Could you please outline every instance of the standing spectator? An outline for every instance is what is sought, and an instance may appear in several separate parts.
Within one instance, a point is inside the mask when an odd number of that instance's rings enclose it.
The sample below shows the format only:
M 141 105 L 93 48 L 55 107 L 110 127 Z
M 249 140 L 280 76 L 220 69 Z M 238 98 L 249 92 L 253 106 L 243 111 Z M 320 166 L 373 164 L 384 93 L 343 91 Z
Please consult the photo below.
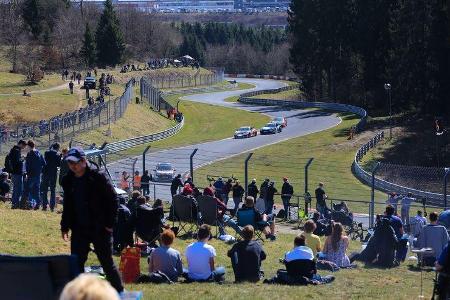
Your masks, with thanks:
M 316 203 L 316 208 L 318 212 L 319 212 L 321 216 L 326 216 L 328 210 L 326 202 L 327 196 L 324 190 L 324 185 L 321 181 L 318 185 L 318 187 L 315 191 Z
M 73 94 L 74 84 L 72 80 L 69 82 L 69 86 L 70 94 Z
M 42 173 L 41 192 L 41 199 L 44 211 L 47 210 L 48 200 L 47 194 L 50 187 L 50 209 L 53 213 L 55 207 L 56 201 L 56 191 L 57 169 L 60 165 L 61 161 L 61 155 L 58 153 L 60 146 L 58 143 L 54 143 L 49 150 L 44 153 L 44 157 L 46 164 L 44 168 Z
M 240 233 L 244 240 L 234 244 L 227 254 L 230 257 L 235 277 L 235 282 L 240 282 L 245 281 L 256 282 L 260 280 L 262 276 L 261 267 L 261 262 L 266 259 L 266 254 L 261 246 L 258 242 L 253 240 L 254 234 L 254 228 L 250 225 L 246 225 Z
M 264 199 L 264 202 L 266 202 L 266 198 L 267 190 L 270 180 L 269 178 L 266 178 L 263 182 L 260 187 L 260 198 Z
M 412 202 L 415 202 L 416 199 L 412 197 L 412 193 L 408 193 L 407 196 L 402 198 L 401 205 L 401 218 L 404 225 L 409 224 L 409 217 L 410 207 Z
M 71 239 L 71 253 L 77 256 L 80 270 L 84 270 L 84 265 L 87 259 L 91 242 L 93 245 L 97 256 L 109 281 L 118 292 L 122 292 L 123 288 L 120 276 L 112 258 L 112 237 L 113 227 L 117 216 L 118 206 L 117 196 L 113 186 L 105 175 L 90 167 L 87 162 L 84 151 L 79 148 L 72 148 L 66 157 L 70 170 L 67 175 L 63 178 L 64 202 L 61 223 L 61 233 L 64 241 L 68 241 L 69 234 L 69 230 L 72 230 Z
M 27 155 L 25 165 L 26 165 L 27 183 L 29 193 L 28 197 L 30 205 L 34 210 L 38 210 L 40 206 L 40 193 L 41 177 L 42 171 L 46 164 L 44 157 L 41 154 L 35 147 L 35 144 L 33 140 L 30 140 L 26 143 L 30 150 Z
M 248 196 L 250 196 L 254 198 L 254 199 L 258 199 L 257 198 L 259 192 L 258 188 L 256 184 L 256 179 L 252 179 L 252 181 L 248 186 L 247 191 L 248 189 Z
M 140 190 L 141 188 L 141 177 L 139 173 L 139 171 L 135 171 L 133 179 L 133 190 Z
M 395 192 L 391 192 L 389 195 L 388 200 L 386 202 L 387 205 L 391 205 L 394 209 L 394 215 L 397 215 L 398 205 L 399 198 Z
M 239 208 L 239 204 L 242 202 L 242 198 L 245 192 L 244 188 L 241 186 L 239 181 L 236 181 L 233 187 L 232 188 L 232 193 L 234 204 L 234 208 L 232 214 L 233 218 Z
M 344 230 L 342 224 L 337 222 L 333 224 L 332 229 L 331 235 L 327 237 L 324 246 L 323 252 L 326 256 L 326 260 L 334 263 L 340 267 L 346 267 L 350 266 L 350 261 L 346 253 L 349 245 L 349 241 L 348 237 L 344 235 Z
M 67 155 L 68 151 L 68 149 L 67 148 L 63 148 L 61 151 L 61 160 L 60 165 L 59 180 L 59 185 L 62 186 L 62 180 L 64 176 L 68 173 L 69 169 L 67 161 L 65 159 Z
M 215 262 L 216 252 L 213 246 L 212 246 L 207 243 L 211 236 L 211 230 L 209 225 L 204 224 L 199 227 L 197 235 L 198 241 L 191 244 L 186 248 L 185 255 L 188 265 L 188 271 L 187 276 L 189 280 L 196 281 L 208 281 L 210 280 L 221 281 L 225 273 L 225 269 L 222 267 L 215 268 Z
M 78 85 L 80 85 L 81 77 L 82 79 L 81 73 L 77 73 L 76 77 Z
M 219 177 L 217 181 L 215 181 L 213 185 L 215 189 L 216 197 L 218 197 L 223 203 L 224 199 L 222 198 L 223 190 L 225 185 L 223 181 L 222 177 Z
M 418 237 L 417 242 L 417 248 L 433 248 L 433 254 L 428 255 L 424 255 L 423 260 L 424 265 L 433 266 L 435 261 L 440 256 L 443 249 L 449 241 L 449 236 L 445 227 L 437 224 L 438 218 L 438 214 L 436 212 L 432 212 L 429 216 L 430 224 L 424 226 L 421 232 Z
M 274 194 L 278 192 L 276 188 L 275 187 L 275 182 L 271 181 L 273 182 L 270 182 L 267 188 L 266 201 L 265 200 L 266 213 L 267 215 L 271 215 L 273 213 L 274 199 Z
M 284 177 L 283 179 L 283 183 L 281 193 L 282 194 L 281 197 L 283 203 L 285 214 L 285 215 L 284 219 L 287 220 L 289 216 L 289 206 L 290 200 L 294 192 L 293 187 L 290 183 L 287 177 Z
M 130 177 L 126 171 L 123 171 L 121 176 L 120 183 L 120 188 L 125 191 L 129 191 L 129 179 Z
M 26 142 L 20 139 L 17 145 L 13 146 L 5 160 L 5 168 L 11 175 L 12 182 L 13 186 L 12 201 L 12 209 L 17 209 L 20 205 L 20 199 L 22 195 L 23 191 L 24 177 L 24 161 L 22 157 L 21 152 L 26 146 Z
M 422 215 L 422 211 L 420 210 L 418 210 L 416 216 L 412 218 L 411 222 L 410 223 L 410 235 L 411 235 L 415 238 L 419 236 L 424 226 L 426 225 L 427 221 Z
M 221 196 L 221 200 L 227 205 L 229 200 L 229 194 L 233 187 L 232 183 L 232 179 L 230 177 L 225 184 L 222 190 Z
M 171 193 L 172 197 L 178 193 L 177 190 L 178 192 L 179 187 L 183 187 L 184 186 L 182 181 L 181 178 L 181 174 L 177 174 L 177 176 L 172 180 L 170 190 L 171 188 Z
M 312 249 L 314 256 L 315 258 L 317 253 L 317 252 L 321 251 L 322 247 L 321 245 L 321 241 L 319 237 L 313 233 L 316 229 L 317 227 L 313 220 L 308 220 L 305 222 L 304 229 L 304 233 L 303 233 L 306 239 L 306 246 L 307 246 Z
M 148 170 L 145 170 L 144 173 L 141 178 L 141 186 L 143 195 L 145 196 L 149 195 L 149 183 L 151 179 L 149 175 Z
M 182 275 L 183 272 L 181 256 L 179 252 L 171 247 L 175 238 L 175 235 L 171 229 L 165 229 L 160 236 L 161 246 L 153 250 L 149 258 L 149 273 L 156 272 L 161 272 L 165 274 L 170 280 L 174 282 L 178 281 L 178 277 Z

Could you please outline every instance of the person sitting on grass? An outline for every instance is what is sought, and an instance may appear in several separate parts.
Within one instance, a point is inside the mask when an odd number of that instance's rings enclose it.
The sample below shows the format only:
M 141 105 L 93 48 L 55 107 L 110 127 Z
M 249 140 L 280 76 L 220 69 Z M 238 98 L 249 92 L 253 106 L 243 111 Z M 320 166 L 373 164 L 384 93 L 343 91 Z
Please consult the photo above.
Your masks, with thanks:
M 77 300 L 81 299 L 98 300 L 118 300 L 120 299 L 119 295 L 114 288 L 110 285 L 108 281 L 102 279 L 98 276 L 93 274 L 81 274 L 76 278 L 68 283 L 64 288 L 58 300 Z
M 240 282 L 244 281 L 255 282 L 259 281 L 263 275 L 261 268 L 261 262 L 266 259 L 266 254 L 261 246 L 258 242 L 253 240 L 254 234 L 254 229 L 252 225 L 247 225 L 242 229 L 241 236 L 245 239 L 233 245 L 233 247 L 229 250 L 227 255 L 230 257 L 235 277 L 235 282 Z
M 178 281 L 178 277 L 182 275 L 183 272 L 181 256 L 179 252 L 171 247 L 175 239 L 175 235 L 173 231 L 169 229 L 165 229 L 162 233 L 160 237 L 160 242 L 161 246 L 154 249 L 151 253 L 149 257 L 149 273 L 158 272 L 164 273 L 170 280 L 174 282 Z
M 339 267 L 350 267 L 350 260 L 346 254 L 349 244 L 349 238 L 344 234 L 344 230 L 342 224 L 337 222 L 332 225 L 332 230 L 331 235 L 327 237 L 323 249 L 323 254 L 326 254 L 325 260 L 331 262 L 335 264 Z
M 407 252 L 407 239 L 403 237 L 404 233 L 404 229 L 402 221 L 399 217 L 395 215 L 396 211 L 395 207 L 389 204 L 386 208 L 384 217 L 382 218 L 387 218 L 389 221 L 390 225 L 393 228 L 397 238 L 398 242 L 396 254 L 396 258 L 398 262 L 403 261 L 405 260 Z
M 0 175 L 0 200 L 5 202 L 7 194 L 10 192 L 10 186 L 8 182 L 8 173 L 4 172 L 3 171 Z
M 306 246 L 307 246 L 312 249 L 314 256 L 315 258 L 317 254 L 317 252 L 321 251 L 322 247 L 321 245 L 321 241 L 319 237 L 313 233 L 316 229 L 316 225 L 313 220 L 308 220 L 305 222 L 304 229 L 304 233 L 303 233 L 306 239 Z
M 213 281 L 222 282 L 225 274 L 225 269 L 222 267 L 215 268 L 215 262 L 216 252 L 213 246 L 209 245 L 208 241 L 211 237 L 211 226 L 204 224 L 199 227 L 197 235 L 198 241 L 191 244 L 186 248 L 185 255 L 189 269 L 184 271 L 187 280 L 200 282 Z
M 440 255 L 443 249 L 449 241 L 449 236 L 447 231 L 445 227 L 437 224 L 438 218 L 437 212 L 433 212 L 429 214 L 430 224 L 424 226 L 422 230 L 417 239 L 417 248 L 433 248 L 433 253 L 429 255 L 424 254 L 422 260 L 424 265 L 429 266 L 433 266 L 435 261 Z

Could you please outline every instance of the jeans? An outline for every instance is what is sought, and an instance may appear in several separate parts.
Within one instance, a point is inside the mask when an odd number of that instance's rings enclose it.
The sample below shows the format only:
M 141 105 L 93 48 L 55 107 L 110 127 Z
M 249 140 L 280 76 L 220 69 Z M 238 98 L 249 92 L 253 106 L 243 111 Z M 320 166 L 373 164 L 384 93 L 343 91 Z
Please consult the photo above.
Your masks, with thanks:
M 32 176 L 28 177 L 27 181 L 29 196 L 29 202 L 32 208 L 39 208 L 41 202 L 40 199 L 40 190 L 41 176 L 39 175 L 37 176 Z
M 291 197 L 292 196 L 282 196 L 281 198 L 283 203 L 285 214 L 285 215 L 286 220 L 289 216 L 290 218 L 289 213 L 289 204 Z
M 234 229 L 236 233 L 241 234 L 242 230 L 241 229 L 238 225 L 236 220 L 232 219 L 230 216 L 226 215 L 224 215 L 223 218 L 223 223 L 228 226 Z
M 42 177 L 41 188 L 40 186 L 41 192 L 41 199 L 43 208 L 46 209 L 48 204 L 48 190 L 50 187 L 50 209 L 53 210 L 55 206 L 56 202 L 56 194 L 55 190 L 56 186 L 56 174 L 43 174 Z
M 411 223 L 409 221 L 409 213 L 410 209 L 409 207 L 405 207 L 405 209 L 402 205 L 401 212 L 401 218 L 404 225 Z
M 228 194 L 222 194 L 221 193 L 220 198 L 225 205 L 229 204 L 228 203 L 228 199 L 229 201 L 228 196 Z
M 200 282 L 204 282 L 217 281 L 215 282 L 223 281 L 223 280 L 225 273 L 225 268 L 221 266 L 217 267 L 216 267 L 214 271 L 212 271 L 210 277 L 202 280 L 189 278 L 189 270 L 185 268 L 183 270 L 183 276 L 187 279 L 191 281 Z
M 239 210 L 239 205 L 242 200 L 242 197 L 233 197 L 234 204 L 234 208 L 232 212 L 232 216 L 235 216 L 237 212 L 238 208 Z
M 23 190 L 23 175 L 13 174 L 12 175 L 13 190 L 12 197 L 12 206 L 15 207 L 19 207 L 20 203 L 20 198 L 22 194 Z
M 273 212 L 273 207 L 274 203 L 273 200 L 269 200 L 265 199 L 265 214 L 272 214 Z

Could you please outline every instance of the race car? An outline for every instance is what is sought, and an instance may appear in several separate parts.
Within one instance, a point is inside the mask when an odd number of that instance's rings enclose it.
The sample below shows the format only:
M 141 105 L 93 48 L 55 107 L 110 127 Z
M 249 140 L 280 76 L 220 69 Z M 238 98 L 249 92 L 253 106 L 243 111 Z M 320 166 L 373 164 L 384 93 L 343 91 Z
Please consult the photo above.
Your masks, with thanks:
M 153 181 L 172 181 L 175 175 L 175 171 L 176 171 L 171 164 L 172 163 L 158 163 L 153 171 Z
M 248 126 L 245 126 L 241 127 L 235 131 L 234 136 L 235 139 L 244 138 L 249 138 L 255 136 L 257 136 L 257 131 L 254 127 Z
M 268 134 L 275 134 L 282 131 L 282 126 L 276 123 L 272 122 L 268 123 L 263 127 L 260 129 L 260 133 L 261 135 Z
M 276 117 L 271 121 L 273 122 L 280 125 L 284 128 L 285 127 L 287 127 L 287 119 L 284 117 Z

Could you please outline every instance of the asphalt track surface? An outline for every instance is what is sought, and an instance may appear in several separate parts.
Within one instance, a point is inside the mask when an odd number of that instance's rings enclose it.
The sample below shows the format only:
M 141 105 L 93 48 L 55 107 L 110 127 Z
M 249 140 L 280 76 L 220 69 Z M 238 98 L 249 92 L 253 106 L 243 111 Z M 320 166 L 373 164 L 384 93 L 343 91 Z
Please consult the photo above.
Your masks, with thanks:
M 194 159 L 194 169 L 202 166 L 246 152 L 286 140 L 331 128 L 339 124 L 342 120 L 334 114 L 329 112 L 310 110 L 290 109 L 271 106 L 254 106 L 237 103 L 224 102 L 226 98 L 239 95 L 246 92 L 267 89 L 273 89 L 285 86 L 285 83 L 273 80 L 259 79 L 235 79 L 239 82 L 251 83 L 256 87 L 251 89 L 189 95 L 182 98 L 184 100 L 230 107 L 267 114 L 272 117 L 283 116 L 287 118 L 289 124 L 281 133 L 236 140 L 232 138 L 235 128 L 230 128 L 230 138 L 160 151 L 148 153 L 146 160 L 146 169 L 152 171 L 156 164 L 162 162 L 171 162 L 177 173 L 187 174 L 190 168 L 189 157 L 194 149 L 198 149 Z M 163 184 L 150 185 L 150 196 L 167 201 L 171 200 L 169 183 Z M 124 167 L 124 161 L 119 161 L 108 164 L 113 180 L 117 182 Z M 142 157 L 139 155 L 135 170 L 142 171 Z M 189 119 L 184 125 L 189 127 Z M 127 171 L 132 168 L 128 166 Z

